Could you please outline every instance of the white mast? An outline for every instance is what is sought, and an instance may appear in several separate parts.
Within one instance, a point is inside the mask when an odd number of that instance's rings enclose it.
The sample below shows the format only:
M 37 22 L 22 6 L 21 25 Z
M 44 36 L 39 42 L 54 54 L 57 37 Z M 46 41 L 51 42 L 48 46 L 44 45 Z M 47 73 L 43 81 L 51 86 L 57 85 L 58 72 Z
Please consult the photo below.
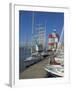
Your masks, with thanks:
M 45 20 L 45 50 L 47 46 L 46 45 L 46 26 L 47 22 Z
M 32 38 L 33 40 L 33 35 L 34 31 L 33 33 L 34 29 L 34 12 L 33 10 L 32 17 Z
M 62 39 L 62 37 L 64 32 L 64 28 L 63 26 L 62 30 L 59 41 L 58 45 L 59 44 L 60 46 Z
M 31 48 L 33 45 L 33 40 L 34 28 L 34 12 L 33 10 L 32 17 L 32 43 Z M 31 49 L 31 54 L 32 52 L 32 47 Z
M 58 51 L 60 44 L 61 46 L 62 40 L 62 39 L 64 31 L 64 27 L 63 25 L 62 31 L 60 37 L 58 44 L 58 46 L 56 52 Z

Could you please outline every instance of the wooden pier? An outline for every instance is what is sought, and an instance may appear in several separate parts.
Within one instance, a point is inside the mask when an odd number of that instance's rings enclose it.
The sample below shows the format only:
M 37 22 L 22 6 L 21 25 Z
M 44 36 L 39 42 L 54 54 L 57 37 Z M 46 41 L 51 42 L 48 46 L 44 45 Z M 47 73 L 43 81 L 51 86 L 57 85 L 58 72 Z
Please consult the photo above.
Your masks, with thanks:
M 26 79 L 39 78 L 43 78 L 47 77 L 47 74 L 45 70 L 44 69 L 45 65 L 48 64 L 48 57 L 43 60 L 31 66 L 30 66 L 22 72 L 20 73 L 19 78 L 22 79 Z

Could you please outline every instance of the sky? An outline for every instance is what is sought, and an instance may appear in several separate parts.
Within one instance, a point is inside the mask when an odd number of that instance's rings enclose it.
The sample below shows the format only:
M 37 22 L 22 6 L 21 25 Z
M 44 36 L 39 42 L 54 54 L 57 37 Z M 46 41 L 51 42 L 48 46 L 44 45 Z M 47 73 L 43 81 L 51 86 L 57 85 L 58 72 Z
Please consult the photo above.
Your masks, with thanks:
M 33 27 L 35 28 L 37 24 L 38 25 L 39 24 L 45 26 L 46 24 L 46 40 L 48 43 L 48 35 L 52 33 L 55 28 L 56 30 L 56 32 L 60 35 L 64 25 L 64 13 L 60 12 L 47 12 L 33 11 L 35 12 L 31 11 L 27 11 L 21 10 L 19 12 L 19 42 L 20 46 L 24 45 L 24 44 L 27 40 L 30 44 L 32 40 L 32 30 L 33 16 L 33 12 L 34 14 L 34 23 Z

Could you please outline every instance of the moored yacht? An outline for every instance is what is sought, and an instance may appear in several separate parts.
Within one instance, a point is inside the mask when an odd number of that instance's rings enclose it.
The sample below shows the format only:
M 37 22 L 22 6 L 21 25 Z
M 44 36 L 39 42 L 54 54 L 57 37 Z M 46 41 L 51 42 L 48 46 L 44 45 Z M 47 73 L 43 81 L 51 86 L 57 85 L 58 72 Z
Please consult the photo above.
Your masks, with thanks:
M 43 59 L 43 58 L 39 52 L 37 51 L 39 50 L 37 44 L 36 46 L 36 52 L 32 53 L 30 57 L 26 58 L 24 61 L 24 67 L 27 67 L 34 64 L 35 63 L 36 63 L 41 60 Z

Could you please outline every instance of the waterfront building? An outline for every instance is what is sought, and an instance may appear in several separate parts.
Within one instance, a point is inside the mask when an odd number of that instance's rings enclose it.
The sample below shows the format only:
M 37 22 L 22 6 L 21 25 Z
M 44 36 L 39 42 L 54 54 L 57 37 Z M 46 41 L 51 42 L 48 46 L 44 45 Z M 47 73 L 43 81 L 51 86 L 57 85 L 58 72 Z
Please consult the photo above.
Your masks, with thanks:
M 58 46 L 59 36 L 56 32 L 56 30 L 52 30 L 54 31 L 52 33 L 48 35 L 48 49 L 51 50 L 56 50 Z

